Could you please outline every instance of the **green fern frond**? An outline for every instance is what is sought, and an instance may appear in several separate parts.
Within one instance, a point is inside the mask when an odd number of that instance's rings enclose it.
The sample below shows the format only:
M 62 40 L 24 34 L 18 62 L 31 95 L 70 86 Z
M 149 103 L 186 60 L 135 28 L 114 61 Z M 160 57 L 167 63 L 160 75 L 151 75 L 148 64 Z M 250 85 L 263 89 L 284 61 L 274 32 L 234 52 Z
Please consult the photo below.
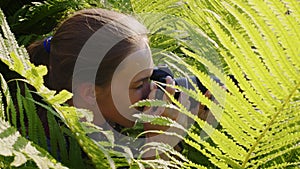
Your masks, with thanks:
M 298 39 L 300 39 L 300 34 L 299 25 L 293 23 L 300 23 L 300 22 L 297 22 L 295 15 L 290 13 L 290 8 L 288 8 L 284 2 L 277 1 L 274 1 L 266 3 L 280 21 L 285 29 L 291 33 L 294 33 L 289 36 L 292 38 L 292 43 L 296 43 L 295 42 L 299 44 Z M 299 52 L 299 49 L 296 48 L 296 51 Z M 292 30 L 292 32 L 289 31 Z
M 51 148 L 51 152 L 56 159 L 61 159 L 61 161 L 67 163 L 69 166 L 71 162 L 69 158 L 70 158 L 68 154 L 67 137 L 66 137 L 61 129 L 63 127 L 57 121 L 55 117 L 52 113 L 48 111 L 47 116 L 48 125 L 49 129 L 49 138 L 50 144 L 51 145 L 47 146 Z M 74 159 L 78 159 L 78 161 L 83 161 L 81 160 L 81 156 L 78 157 Z
M 10 117 L 11 118 L 9 114 L 9 109 L 12 107 L 9 105 L 13 104 L 12 101 L 8 86 L 2 74 L 0 74 L 1 86 L 2 91 L 4 95 L 6 103 L 7 104 L 5 113 L 3 113 L 3 117 L 6 117 L 7 120 L 10 121 Z M 2 101 L 2 104 L 4 107 L 3 103 Z M 3 110 L 5 109 L 3 106 Z
M 131 1 L 133 9 L 135 13 L 142 13 L 153 12 L 158 11 L 159 13 L 162 9 L 166 11 L 170 11 L 168 13 L 172 12 L 173 14 L 174 10 L 178 11 L 179 9 L 177 8 L 181 6 L 180 5 L 184 4 L 184 2 L 179 2 L 176 0 L 172 0 L 165 2 L 167 1 L 153 1 L 149 0 L 143 1 L 138 0 L 136 1 Z
M 37 133 L 38 133 L 40 126 L 43 130 L 43 125 L 42 127 L 41 123 L 37 114 L 37 110 L 35 104 L 29 100 L 25 99 L 27 98 L 31 98 L 32 100 L 32 96 L 31 93 L 30 93 L 28 88 L 25 87 L 25 97 L 23 100 L 24 109 L 28 118 L 28 137 L 33 141 L 37 143 L 39 141 Z M 45 135 L 43 132 L 44 136 L 42 137 L 45 137 Z M 22 108 L 21 106 L 20 108 Z M 40 124 L 38 123 L 40 122 Z
M 291 163 L 285 162 L 286 163 L 276 164 L 275 165 L 270 167 L 266 167 L 267 169 L 271 169 L 284 168 L 288 168 L 293 167 L 298 168 L 300 164 L 300 162 L 295 162 Z
M 285 50 L 286 54 L 292 58 L 290 59 L 296 59 L 292 61 L 295 63 L 299 63 L 300 61 L 299 57 L 294 57 L 299 54 L 299 48 L 296 46 L 299 46 L 299 40 L 294 38 L 299 37 L 299 34 L 295 34 L 297 35 L 295 36 L 288 34 L 288 32 L 295 32 L 292 30 L 286 30 L 286 27 L 281 23 L 285 23 L 285 21 L 280 21 L 278 16 L 273 12 L 279 9 L 277 8 L 269 8 L 268 4 L 272 4 L 271 2 L 267 3 L 259 1 L 249 1 L 249 3 L 254 10 L 258 12 L 258 13 L 265 21 L 268 25 L 278 37 L 280 43 L 283 47 L 288 49 L 289 50 Z M 299 24 L 295 24 L 295 28 L 298 29 L 297 31 L 299 31 Z
M 211 145 L 198 135 L 199 133 L 189 132 L 189 137 L 194 140 L 185 140 L 185 142 L 206 156 L 212 163 L 220 168 L 254 168 L 278 166 L 297 166 L 296 159 L 298 155 L 290 157 L 292 153 L 299 154 L 299 91 L 300 85 L 299 72 L 300 68 L 299 51 L 299 9 L 295 7 L 300 5 L 298 1 L 245 1 L 236 0 L 232 1 L 186 1 L 185 5 L 173 10 L 164 10 L 168 7 L 161 5 L 159 0 L 157 4 L 162 10 L 156 9 L 154 11 L 172 15 L 178 10 L 186 9 L 182 15 L 174 15 L 194 26 L 181 26 L 181 28 L 187 29 L 188 35 L 194 36 L 185 36 L 192 38 L 201 37 L 198 33 L 205 32 L 212 41 L 211 45 L 216 49 L 226 62 L 225 72 L 204 56 L 205 52 L 201 52 L 202 42 L 194 40 L 191 46 L 177 38 L 184 48 L 183 53 L 204 64 L 209 72 L 218 77 L 227 88 L 226 92 L 205 73 L 198 70 L 175 56 L 173 60 L 182 64 L 191 72 L 200 79 L 204 86 L 208 88 L 218 103 L 211 102 L 198 91 L 193 91 L 179 87 L 175 87 L 209 108 L 222 128 L 220 132 L 194 116 L 190 115 L 188 111 L 178 105 L 179 103 L 172 99 L 172 102 L 176 103 L 181 112 L 194 119 L 204 133 L 214 131 L 209 135 L 214 145 Z M 138 6 L 138 11 L 150 11 L 151 7 Z M 233 74 L 238 86 L 225 73 Z M 190 29 L 195 26 L 203 30 L 197 31 Z M 232 149 L 226 149 L 222 144 L 230 145 Z M 231 139 L 232 143 L 223 143 Z M 154 23 L 152 30 L 157 26 Z M 238 152 L 240 157 L 234 154 Z M 146 0 L 142 2 L 151 2 Z
M 250 77 L 248 78 L 255 78 L 253 79 L 260 81 L 256 78 L 256 74 L 253 73 L 252 70 L 253 67 L 248 67 L 248 62 L 247 62 L 240 57 L 235 57 L 236 59 L 241 58 L 237 61 L 232 61 L 234 60 L 228 57 L 230 56 L 225 55 L 224 58 L 229 67 L 233 68 L 229 70 L 231 71 L 231 72 L 235 77 L 239 83 L 240 87 L 244 91 L 246 95 L 245 96 L 249 98 L 250 101 L 254 103 L 255 100 L 262 100 L 263 96 L 260 96 L 256 94 L 255 89 L 249 82 L 249 81 L 244 78 L 243 72 L 248 73 Z M 230 39 L 228 36 L 214 21 L 210 20 L 210 23 L 215 32 L 217 33 L 219 37 L 218 37 L 224 45 L 228 45 L 228 51 L 229 49 L 233 56 L 240 56 L 240 52 L 238 48 L 235 44 L 232 44 Z M 257 102 L 257 104 L 258 108 L 266 112 L 272 112 L 272 107 L 268 104 L 261 104 L 264 102 Z M 262 89 L 265 87 L 261 87 L 261 83 L 256 89 L 259 88 L 259 90 L 263 90 L 264 95 L 268 95 L 265 90 Z M 271 99 L 270 98 L 270 94 L 269 96 L 269 100 L 273 100 Z M 240 63 L 237 66 L 236 63 Z M 239 66 L 244 66 L 240 68 Z
M 292 74 L 293 75 L 297 74 L 298 73 L 293 70 L 287 69 L 285 73 L 280 70 L 283 70 L 285 66 L 286 67 L 293 67 L 293 64 L 290 63 L 289 60 L 283 57 L 281 57 L 285 55 L 282 47 L 280 45 L 276 40 L 276 36 L 272 33 L 272 29 L 265 25 L 265 22 L 250 8 L 244 4 L 239 2 L 232 2 L 239 6 L 251 19 L 253 23 L 257 26 L 258 30 L 253 28 L 246 23 L 248 22 L 243 22 L 244 27 L 253 43 L 254 43 L 256 50 L 262 55 L 266 57 L 264 57 L 264 61 L 268 66 L 268 67 L 274 74 L 273 78 L 280 78 L 276 81 L 283 83 L 282 87 L 291 87 L 291 86 L 288 82 L 287 84 L 289 77 L 290 79 Z M 241 18 L 240 21 L 244 21 Z M 263 35 L 264 37 L 260 36 L 258 35 Z M 266 45 L 268 44 L 273 44 L 271 45 Z
M 271 165 L 275 165 L 271 163 L 275 163 L 277 159 L 283 159 L 280 161 L 285 162 L 285 163 L 281 163 L 282 166 L 287 165 L 286 168 L 289 164 L 290 163 L 286 163 L 285 160 L 284 158 L 281 158 L 285 155 L 295 150 L 295 151 L 299 151 L 299 146 L 295 146 L 297 147 L 286 147 L 283 149 L 279 151 L 271 151 L 269 155 L 264 156 L 258 160 L 253 160 L 253 162 L 248 163 L 247 166 L 248 167 L 250 166 L 254 168 L 267 166 Z
M 216 143 L 218 148 L 225 153 L 231 157 L 238 160 L 241 160 L 242 158 L 246 153 L 243 148 L 239 145 L 235 144 L 233 140 L 228 139 L 228 138 L 225 134 L 220 132 L 221 131 L 216 130 L 209 124 L 207 124 L 196 116 L 192 114 L 190 113 L 192 112 L 187 111 L 185 107 L 182 105 L 173 97 L 168 93 L 166 93 L 173 103 L 174 103 L 180 108 L 180 112 L 184 113 L 186 115 L 191 118 L 195 120 L 198 125 L 201 126 L 202 130 L 207 133 L 209 133 L 210 138 Z M 215 109 L 219 107 L 216 105 L 214 108 L 210 107 L 209 107 L 214 115 L 214 113 L 215 110 L 215 113 L 216 117 L 218 117 L 218 115 L 216 115 L 223 111 L 221 110 L 222 111 Z M 234 150 L 234 151 L 231 150 L 235 149 Z M 199 141 L 201 140 L 196 140 Z M 221 143 L 222 141 L 222 145 Z
M 199 101 L 209 107 L 214 115 L 221 124 L 224 128 L 225 127 L 230 134 L 233 134 L 235 140 L 238 140 L 238 143 L 246 147 L 251 147 L 248 141 L 248 146 L 246 146 L 245 141 L 245 140 L 249 141 L 249 136 L 244 136 L 244 139 L 241 139 L 241 134 L 243 133 L 235 133 L 235 135 L 233 131 L 237 129 L 232 127 L 232 123 L 236 123 L 236 126 L 242 126 L 243 122 L 238 123 L 236 120 L 240 118 L 235 117 L 233 122 L 230 117 L 228 114 L 224 113 L 221 116 L 217 114 L 223 111 L 220 109 L 218 109 L 218 105 L 214 104 L 213 102 L 209 104 L 205 103 L 203 99 Z M 209 90 L 214 94 L 219 95 L 215 93 L 216 89 L 217 89 L 219 85 L 215 83 L 215 87 L 211 87 L 211 85 L 214 84 L 209 77 L 204 74 L 201 74 L 195 70 L 193 72 L 198 78 L 203 80 L 203 82 L 205 82 L 210 81 L 211 84 L 204 84 L 204 85 L 208 86 Z M 217 131 L 213 131 L 215 130 L 211 128 L 207 130 L 214 132 L 209 136 L 213 138 L 211 139 L 217 139 L 214 141 L 218 142 L 217 140 L 220 138 L 224 138 L 218 141 L 222 141 L 226 140 L 222 134 L 219 135 L 215 137 L 214 134 L 219 132 Z M 204 126 L 203 121 L 201 125 L 201 121 L 197 118 L 193 117 L 200 126 Z M 223 151 L 227 152 L 231 152 L 231 151 L 224 149 L 220 147 Z M 218 91 L 223 91 L 220 87 Z M 232 144 L 230 147 L 234 148 L 232 147 L 236 144 Z M 174 101 L 176 104 L 176 100 L 171 100 Z M 222 119 L 218 119 L 219 116 Z M 252 135 L 253 138 L 256 137 Z M 207 99 L 207 100 L 211 102 L 211 101 Z M 210 125 L 206 125 L 206 127 L 208 126 Z M 203 130 L 205 131 L 205 127 Z M 257 133 L 254 135 L 258 135 Z M 180 111 L 183 112 L 183 110 Z M 230 118 L 226 118 L 226 117 L 228 117 Z M 251 140 L 254 141 L 254 140 L 255 139 Z M 201 140 L 196 140 L 199 141 Z M 232 153 L 231 156 L 233 155 Z M 240 157 L 242 156 L 241 154 Z
M 30 160 L 34 161 L 36 165 L 40 168 L 67 168 L 65 167 L 64 167 L 54 159 L 46 152 L 36 147 L 30 142 L 29 142 L 19 134 L 20 133 L 15 130 L 15 128 L 11 127 L 8 122 L 6 122 L 2 119 L 0 119 L 0 145 L 1 143 L 0 150 L 0 155 L 3 156 L 15 156 L 14 160 L 11 164 L 11 166 L 19 167 L 26 163 L 29 159 Z
M 0 113 L 0 118 L 5 119 L 5 110 L 4 105 L 2 99 L 3 95 L 2 97 L 2 91 L 0 91 L 0 99 L 1 97 L 0 104 L 0 111 L 1 115 Z
M 218 77 L 221 82 L 221 83 L 225 84 L 225 85 L 228 90 L 233 95 L 229 95 L 227 92 L 225 96 L 224 94 L 224 90 L 222 96 L 226 98 L 226 100 L 230 99 L 235 104 L 231 104 L 232 108 L 234 108 L 237 112 L 238 114 L 238 110 L 242 109 L 250 112 L 261 125 L 264 122 L 266 122 L 267 118 L 262 117 L 257 111 L 253 110 L 253 108 L 249 103 L 249 102 L 245 100 L 244 96 L 240 93 L 238 88 L 237 87 L 228 76 L 224 75 L 223 74 L 222 72 L 209 61 L 204 58 L 189 51 L 183 48 L 182 49 L 182 50 L 185 54 L 194 58 L 202 63 L 208 67 L 210 72 Z M 173 57 L 182 64 L 186 66 L 190 70 L 197 73 L 197 69 L 194 68 L 182 61 L 179 57 L 173 56 L 171 57 Z M 188 92 L 184 89 L 180 89 L 183 91 L 187 93 L 194 98 L 199 101 L 203 102 L 203 99 L 197 99 L 192 93 Z M 253 123 L 251 122 L 256 122 L 252 119 L 247 122 Z M 257 128 L 257 123 L 255 123 L 250 127 L 256 126 Z M 201 77 L 201 75 L 199 79 L 203 78 Z M 201 92 L 196 92 L 199 93 Z
M 51 152 L 53 155 L 53 156 L 57 158 L 59 150 L 58 151 L 57 139 L 58 141 L 57 136 L 56 132 L 58 132 L 53 128 L 57 126 L 54 116 L 50 113 L 48 111 L 47 116 L 47 118 L 49 125 L 48 124 L 49 128 L 49 134 L 50 142 Z
M 281 2 L 285 4 L 283 5 L 286 5 L 289 10 L 290 11 L 286 11 L 286 14 L 293 13 L 293 15 L 296 17 L 294 17 L 297 21 L 299 24 L 300 20 L 300 12 L 299 8 L 297 8 L 300 4 L 300 2 L 296 0 L 284 0 Z
M 203 154 L 208 157 L 208 158 L 214 165 L 219 167 L 220 168 L 228 168 L 228 164 L 225 162 L 220 160 L 218 157 L 222 157 L 223 156 L 222 152 L 221 152 L 216 148 L 210 145 L 206 142 L 202 140 L 200 136 L 195 133 L 189 131 L 188 136 L 191 137 L 194 141 L 187 139 L 184 140 L 186 144 L 190 145 L 190 146 L 195 148 L 195 149 Z M 205 148 L 205 149 L 201 146 L 202 144 Z
M 284 87 L 288 87 L 290 86 L 293 88 L 289 88 L 287 92 L 282 92 L 287 95 L 279 95 L 281 97 L 275 98 L 274 99 L 274 95 L 276 95 L 280 94 L 278 88 L 276 94 L 276 89 L 274 88 L 275 87 L 282 87 L 279 85 L 276 86 L 272 83 L 268 84 L 271 86 L 267 91 L 272 91 L 273 96 L 271 97 L 267 96 L 270 94 L 265 93 L 266 89 L 263 89 L 263 87 L 255 87 L 258 83 L 256 82 L 261 82 L 261 80 L 256 79 L 256 76 L 261 74 L 265 74 L 265 75 L 269 74 L 268 71 L 260 72 L 259 71 L 255 74 L 251 74 L 253 70 L 256 71 L 256 68 L 253 66 L 251 66 L 251 63 L 255 63 L 255 67 L 256 66 L 263 69 L 264 65 L 259 66 L 260 62 L 258 60 L 256 61 L 252 59 L 256 57 L 255 55 L 250 56 L 252 55 L 251 51 L 247 51 L 244 58 L 251 59 L 251 61 L 249 60 L 246 64 L 241 58 L 243 57 L 239 57 L 238 53 L 232 54 L 236 57 L 233 58 L 236 59 L 236 63 L 241 67 L 240 71 L 244 70 L 247 77 L 251 80 L 253 79 L 253 82 L 251 84 L 257 92 L 261 94 L 264 93 L 264 99 L 270 103 L 267 104 L 268 106 L 272 105 L 272 107 L 276 107 L 280 110 L 285 104 L 281 105 L 273 101 L 277 100 L 276 99 L 280 100 L 285 98 L 290 97 L 291 93 L 295 94 L 295 88 L 297 88 L 300 86 L 294 84 Z M 243 38 L 237 33 L 228 25 L 217 17 L 218 21 L 224 26 L 226 26 L 227 29 L 236 41 L 238 45 L 239 44 L 242 45 L 244 41 L 242 40 Z M 247 46 L 245 42 L 244 44 L 246 46 L 239 46 L 238 48 L 233 46 L 230 47 L 228 46 L 229 51 L 235 51 L 232 49 L 250 49 L 251 46 Z M 239 17 L 238 13 L 234 12 L 231 7 L 227 5 L 228 10 L 232 13 L 236 15 L 234 16 L 240 21 L 246 21 L 246 19 L 241 18 L 237 18 Z M 274 112 L 276 110 L 270 107 L 269 112 L 264 110 L 262 111 L 265 113 L 269 114 Z M 298 81 L 298 80 L 294 72 L 294 74 L 289 76 L 293 76 L 293 80 Z M 230 60 L 228 57 L 227 62 L 230 67 L 232 67 L 232 62 L 228 62 Z M 247 30 L 255 30 L 249 26 L 244 28 Z M 226 33 L 224 33 L 223 36 L 219 36 L 219 39 L 226 37 Z M 266 85 L 271 81 L 267 80 L 262 82 L 265 84 Z M 240 25 L 247 26 L 246 22 L 242 23 Z M 281 111 L 277 112 L 273 117 L 273 119 L 277 117 L 275 116 Z M 286 70 L 290 69 L 292 67 L 287 67 L 283 69 Z M 217 34 L 222 34 L 219 28 Z M 210 23 L 215 26 L 216 26 L 213 22 L 212 20 Z M 260 140 L 260 138 L 266 131 L 265 129 L 263 133 L 258 140 Z M 241 83 L 241 86 L 243 90 L 245 89 Z M 231 44 L 230 40 L 225 41 L 230 43 L 228 44 Z M 228 43 L 223 42 L 223 44 L 227 45 Z M 271 122 L 268 127 L 270 127 L 271 123 L 273 123 L 271 119 Z M 249 31 L 248 35 L 252 33 L 254 33 Z M 264 77 L 261 79 L 269 79 L 265 77 Z M 250 150 L 251 153 L 253 148 L 253 146 Z M 265 66 L 270 67 L 268 63 L 267 65 Z M 251 71 L 248 66 L 250 65 Z M 250 70 L 246 71 L 245 70 L 249 69 Z M 275 86 L 274 87 L 272 87 L 273 84 Z M 215 32 L 217 31 L 215 28 Z M 260 105 L 259 110 L 261 107 Z M 244 91 L 247 92 L 247 90 Z M 270 65 L 272 64 L 271 62 Z M 240 80 L 239 78 L 238 81 Z
M 274 92 L 276 98 L 283 98 L 284 96 L 283 94 L 287 93 L 290 90 L 285 88 L 286 85 L 286 87 L 290 87 L 290 83 L 289 85 L 288 80 L 285 75 L 284 77 L 282 74 L 280 64 L 281 64 L 278 59 L 277 62 L 272 55 L 272 52 L 269 51 L 267 45 L 264 41 L 264 39 L 260 36 L 260 32 L 257 31 L 257 29 L 253 28 L 248 19 L 241 14 L 235 9 L 229 5 L 224 4 L 232 15 L 233 15 L 237 18 L 240 23 L 240 24 L 245 30 L 250 39 L 254 45 L 255 49 L 259 54 L 261 51 L 261 55 L 268 56 L 263 60 L 267 65 L 268 69 L 273 72 L 276 73 L 274 76 L 264 76 L 265 81 L 270 82 L 270 84 L 274 84 L 267 87 Z M 278 85 L 273 85 L 278 83 L 279 82 L 283 83 L 284 84 L 280 86 Z M 264 73 L 267 74 L 266 70 Z M 275 78 L 279 77 L 279 79 Z
M 136 117 L 140 120 L 147 123 L 151 123 L 151 124 L 164 126 L 173 127 L 181 130 L 185 132 L 186 132 L 186 130 L 182 125 L 171 119 L 166 117 L 157 116 L 153 115 L 141 114 L 135 114 L 134 117 Z M 148 132 L 149 131 L 145 131 L 145 132 L 140 133 L 138 137 Z M 161 107 L 165 107 L 165 106 L 163 106 Z M 162 132 L 161 130 L 160 133 Z M 152 130 L 151 132 L 153 132 Z
M 269 136 L 265 136 L 267 137 L 271 140 L 262 140 L 261 146 L 262 148 L 258 149 L 260 150 L 254 152 L 255 155 L 252 156 L 254 156 L 253 158 L 266 155 L 268 154 L 272 154 L 272 151 L 279 151 L 283 149 L 285 149 L 286 145 L 294 145 L 298 143 L 297 136 L 299 139 L 299 131 L 298 133 L 292 134 L 286 134 L 285 137 L 281 137 L 276 139 L 275 137 L 273 140 L 273 138 Z M 300 148 L 296 146 L 291 149 L 298 149 Z M 290 150 L 286 151 L 289 152 Z M 270 156 L 269 159 L 271 159 Z
M 249 147 L 251 142 L 250 140 L 254 141 L 253 139 L 258 136 L 259 124 L 261 125 L 263 123 L 255 123 L 254 118 L 250 116 L 243 116 L 243 114 L 239 112 L 242 105 L 238 104 L 239 102 L 231 95 L 227 93 L 225 95 L 225 91 L 220 88 L 219 89 L 221 93 L 216 93 L 219 85 L 215 84 L 209 79 L 209 77 L 186 64 L 185 64 L 187 68 L 193 71 L 195 75 L 198 75 L 198 78 L 204 80 L 202 81 L 210 80 L 210 84 L 211 88 L 209 89 L 213 94 L 217 100 L 222 100 L 222 98 L 226 98 L 226 104 L 223 104 L 224 101 L 220 101 L 220 105 L 222 105 L 229 112 L 225 112 L 220 115 L 214 114 L 217 120 L 220 121 L 221 125 L 225 127 L 229 133 L 233 134 L 234 138 L 235 139 L 239 140 L 238 143 L 246 147 Z M 198 91 L 197 93 L 192 90 L 188 90 L 182 87 L 176 87 L 187 94 L 208 107 L 213 108 L 211 109 L 216 109 L 217 105 L 205 97 Z M 236 123 L 239 128 L 239 130 L 235 130 L 231 123 Z M 212 110 L 212 113 L 217 112 L 222 112 L 222 110 L 218 109 L 215 111 Z M 179 58 L 176 60 L 180 62 Z M 224 119 L 222 122 L 220 118 Z M 244 132 L 237 132 L 240 130 Z M 254 127 L 257 130 L 253 130 Z M 257 112 L 254 111 L 256 115 Z M 249 133 L 248 135 L 244 133 Z M 235 119 L 233 120 L 230 119 Z
M 18 108 L 19 116 L 19 120 L 21 128 L 21 132 L 24 137 L 26 134 L 26 130 L 25 123 L 23 107 L 21 92 L 21 90 L 18 83 L 17 84 L 17 91 L 16 95 Z
M 268 107 L 270 113 L 273 111 L 272 106 L 278 106 L 279 102 L 274 99 L 268 92 L 270 88 L 268 85 L 269 85 L 268 81 L 265 80 L 269 73 L 265 67 L 255 54 L 251 51 L 251 46 L 248 44 L 246 42 L 243 38 L 239 33 L 234 31 L 229 25 L 223 22 L 222 24 L 227 26 L 226 27 L 228 31 L 228 28 L 230 32 L 236 42 L 237 42 L 238 46 L 236 47 L 232 46 L 228 47 L 228 51 L 232 51 L 233 48 L 238 49 L 237 53 L 233 54 L 238 56 L 233 58 L 239 65 L 243 71 L 247 76 L 248 80 L 248 82 L 253 88 L 260 96 L 260 97 L 267 103 L 263 106 Z M 262 83 L 255 83 L 259 81 L 263 81 L 263 86 Z M 243 55 L 245 57 L 241 57 L 241 55 L 237 55 L 238 53 Z M 274 85 L 271 82 L 270 85 Z
M 75 139 L 71 137 L 70 136 L 68 142 L 70 143 L 69 146 L 69 152 L 68 154 L 70 162 L 71 160 L 70 165 L 69 163 L 70 168 L 82 168 L 86 167 L 87 168 L 87 166 L 85 166 L 84 161 L 82 160 L 78 160 L 81 158 L 82 152 L 82 151 L 79 145 Z
M 144 145 L 146 148 L 142 151 L 140 155 L 142 156 L 143 154 L 148 152 L 149 151 L 154 150 L 158 153 L 156 154 L 162 154 L 166 155 L 169 159 L 168 161 L 164 160 L 159 164 L 160 167 L 169 168 L 187 168 L 181 164 L 185 161 L 187 161 L 184 156 L 183 156 L 177 151 L 172 147 L 170 145 L 159 142 L 152 142 Z M 154 162 L 155 165 L 156 160 L 150 160 L 144 161 L 149 164 L 151 163 L 148 162 Z M 178 158 L 181 160 L 180 162 L 178 159 Z M 159 158 L 158 160 L 160 160 Z

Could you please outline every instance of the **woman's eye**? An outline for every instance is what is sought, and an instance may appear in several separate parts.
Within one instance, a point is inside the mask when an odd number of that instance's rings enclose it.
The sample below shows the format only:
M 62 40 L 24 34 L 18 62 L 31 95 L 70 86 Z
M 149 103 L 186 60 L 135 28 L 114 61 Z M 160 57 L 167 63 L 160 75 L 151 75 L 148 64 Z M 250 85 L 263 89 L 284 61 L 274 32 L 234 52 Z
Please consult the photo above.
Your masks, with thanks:
M 145 78 L 145 79 L 140 81 L 133 86 L 133 89 L 140 89 L 144 87 L 145 87 L 145 85 L 149 82 L 150 82 L 149 78 Z
M 143 83 L 139 85 L 135 88 L 138 89 L 139 89 L 143 87 L 144 83 Z

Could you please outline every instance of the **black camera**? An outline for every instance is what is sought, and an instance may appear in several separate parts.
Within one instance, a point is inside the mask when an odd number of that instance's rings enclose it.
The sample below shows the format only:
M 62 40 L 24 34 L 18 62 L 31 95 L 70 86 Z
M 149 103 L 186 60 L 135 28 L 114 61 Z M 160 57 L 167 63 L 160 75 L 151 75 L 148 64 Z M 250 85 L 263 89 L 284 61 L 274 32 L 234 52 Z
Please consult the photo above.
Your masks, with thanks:
M 167 65 L 163 65 L 161 66 L 155 67 L 153 70 L 153 74 L 151 75 L 150 80 L 152 80 L 157 81 L 162 83 L 166 83 L 166 82 L 165 78 L 168 76 L 172 77 L 174 80 L 176 85 L 184 87 L 188 89 L 194 89 L 193 85 L 189 82 L 188 78 L 184 77 L 174 78 L 174 76 L 172 72 Z M 189 78 L 191 79 L 194 84 L 196 84 L 196 85 L 200 91 L 204 94 L 207 90 L 203 85 L 198 78 L 194 76 L 190 76 Z M 179 94 L 177 91 L 175 94 L 175 98 L 178 99 L 179 95 Z M 160 86 L 164 87 L 163 85 Z

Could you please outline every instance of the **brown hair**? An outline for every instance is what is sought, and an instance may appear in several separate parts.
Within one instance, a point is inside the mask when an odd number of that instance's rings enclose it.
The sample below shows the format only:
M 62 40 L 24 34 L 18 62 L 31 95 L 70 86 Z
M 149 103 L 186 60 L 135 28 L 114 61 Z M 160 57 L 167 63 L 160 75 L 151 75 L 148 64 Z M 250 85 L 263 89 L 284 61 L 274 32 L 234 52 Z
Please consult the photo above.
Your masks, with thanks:
M 141 43 L 141 40 L 147 40 L 146 35 L 146 29 L 143 25 L 138 23 L 134 18 L 126 15 L 115 12 L 102 9 L 85 9 L 77 12 L 71 17 L 62 23 L 58 28 L 51 41 L 49 54 L 44 47 L 44 40 L 39 41 L 32 44 L 27 48 L 30 56 L 31 61 L 35 64 L 43 64 L 48 66 L 49 76 L 45 77 L 45 83 L 52 89 L 59 90 L 66 89 L 70 91 L 72 90 L 72 79 L 74 67 L 78 58 L 78 56 L 81 50 L 90 37 L 98 30 L 113 21 L 113 26 L 108 27 L 110 34 L 109 36 L 114 36 L 122 39 L 118 42 L 106 52 L 104 57 L 100 65 L 97 69 L 97 73 L 95 81 L 96 84 L 101 86 L 109 84 L 115 69 L 127 55 L 136 47 L 147 43 Z M 82 62 L 86 62 L 85 65 L 89 65 L 89 63 L 94 61 L 86 59 Z M 104 40 L 99 39 L 98 44 L 108 43 Z M 120 21 L 120 19 L 126 17 L 126 21 Z M 85 80 L 82 75 L 79 80 Z

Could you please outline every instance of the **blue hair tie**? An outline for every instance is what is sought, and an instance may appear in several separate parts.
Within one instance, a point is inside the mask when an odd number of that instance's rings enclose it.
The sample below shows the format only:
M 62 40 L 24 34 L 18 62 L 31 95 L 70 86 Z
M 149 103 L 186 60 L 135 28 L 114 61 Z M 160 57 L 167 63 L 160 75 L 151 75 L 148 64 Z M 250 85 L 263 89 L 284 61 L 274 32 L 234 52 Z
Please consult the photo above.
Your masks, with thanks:
M 50 52 L 50 48 L 52 37 L 51 35 L 50 37 L 46 38 L 43 43 L 44 48 L 49 55 Z

